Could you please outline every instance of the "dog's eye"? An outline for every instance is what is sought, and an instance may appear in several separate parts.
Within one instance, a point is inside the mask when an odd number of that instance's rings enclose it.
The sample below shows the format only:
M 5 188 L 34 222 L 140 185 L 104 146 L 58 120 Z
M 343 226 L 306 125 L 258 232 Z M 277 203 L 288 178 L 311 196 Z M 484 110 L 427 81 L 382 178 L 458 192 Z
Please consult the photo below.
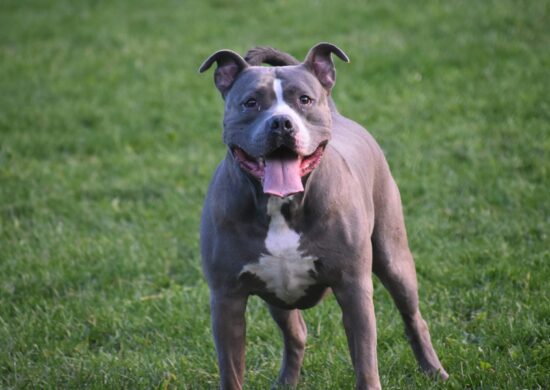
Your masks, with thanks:
M 258 108 L 258 104 L 257 100 L 253 98 L 249 98 L 243 103 L 242 104 L 245 109 L 256 109 Z
M 303 95 L 299 97 L 299 101 L 301 105 L 307 106 L 312 104 L 313 100 L 308 96 L 307 95 Z

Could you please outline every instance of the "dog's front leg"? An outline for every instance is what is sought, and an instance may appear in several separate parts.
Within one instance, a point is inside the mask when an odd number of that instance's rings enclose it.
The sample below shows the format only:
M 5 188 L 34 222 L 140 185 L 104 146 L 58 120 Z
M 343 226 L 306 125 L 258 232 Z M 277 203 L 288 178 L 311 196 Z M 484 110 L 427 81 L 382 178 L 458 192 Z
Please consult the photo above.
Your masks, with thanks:
M 211 291 L 211 306 L 212 328 L 218 359 L 220 375 L 220 386 L 222 390 L 238 390 L 242 389 L 245 365 L 245 342 L 246 328 L 245 313 L 247 301 L 247 296 L 239 294 L 230 294 L 226 291 Z
M 371 275 L 356 274 L 337 286 L 333 286 L 333 291 L 342 311 L 343 322 L 348 341 L 351 358 L 356 377 L 356 390 L 381 389 L 378 373 L 376 345 L 376 326 L 373 302 L 373 288 Z

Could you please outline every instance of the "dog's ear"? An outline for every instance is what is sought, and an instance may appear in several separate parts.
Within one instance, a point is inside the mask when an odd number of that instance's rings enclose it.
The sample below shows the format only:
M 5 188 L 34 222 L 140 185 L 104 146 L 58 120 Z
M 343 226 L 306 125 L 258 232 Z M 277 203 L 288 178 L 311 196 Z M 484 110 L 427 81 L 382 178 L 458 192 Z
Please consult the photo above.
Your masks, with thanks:
M 342 60 L 349 63 L 349 57 L 338 47 L 329 43 L 322 42 L 316 45 L 312 48 L 310 50 L 304 61 L 304 65 L 315 75 L 326 90 L 330 92 L 335 83 L 336 75 L 335 67 L 330 54 L 334 54 Z
M 230 50 L 221 50 L 216 52 L 206 59 L 200 67 L 198 72 L 202 73 L 209 69 L 215 61 L 217 64 L 217 69 L 215 70 L 214 77 L 215 85 L 221 93 L 224 99 L 240 72 L 249 66 L 243 58 L 238 54 Z

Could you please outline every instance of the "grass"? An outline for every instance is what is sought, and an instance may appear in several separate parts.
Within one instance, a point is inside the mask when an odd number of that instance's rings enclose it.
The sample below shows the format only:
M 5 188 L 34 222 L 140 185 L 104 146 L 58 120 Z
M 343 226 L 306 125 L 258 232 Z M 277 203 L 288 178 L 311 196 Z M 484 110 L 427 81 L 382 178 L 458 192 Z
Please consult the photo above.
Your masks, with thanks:
M 433 341 L 452 379 L 446 384 L 434 383 L 420 375 L 404 337 L 400 320 L 380 282 L 375 284 L 380 376 L 384 388 L 532 389 L 549 387 L 550 346 L 549 247 L 550 57 L 549 2 L 495 1 L 432 2 L 376 1 L 366 3 L 317 0 L 264 2 L 215 0 L 202 2 L 154 1 L 3 1 L 0 8 L 0 388 L 215 388 L 218 378 L 209 324 L 208 291 L 201 274 L 198 247 L 198 226 L 202 202 L 210 175 L 225 152 L 220 137 L 222 106 L 210 74 L 202 77 L 195 72 L 203 59 L 218 48 L 230 48 L 242 52 L 255 44 L 272 45 L 302 58 L 312 45 L 323 40 L 336 43 L 351 56 L 351 64 L 337 63 L 338 81 L 333 95 L 342 112 L 367 126 L 383 147 L 401 189 L 411 246 L 416 257 L 423 312 L 431 327 Z M 310 333 L 300 389 L 352 388 L 353 376 L 337 305 L 332 297 L 305 314 Z M 281 352 L 280 338 L 260 299 L 253 298 L 248 311 L 247 389 L 267 388 L 276 376 Z

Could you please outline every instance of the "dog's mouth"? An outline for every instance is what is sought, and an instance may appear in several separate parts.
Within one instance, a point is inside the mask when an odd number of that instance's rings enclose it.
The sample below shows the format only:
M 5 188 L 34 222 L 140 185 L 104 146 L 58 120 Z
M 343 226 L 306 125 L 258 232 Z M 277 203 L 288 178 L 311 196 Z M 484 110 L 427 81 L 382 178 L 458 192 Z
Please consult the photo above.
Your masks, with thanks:
M 304 156 L 299 154 L 285 146 L 281 146 L 272 152 L 263 157 L 255 158 L 246 153 L 242 148 L 235 146 L 231 148 L 233 155 L 243 170 L 261 181 L 265 193 L 283 198 L 290 195 L 304 191 L 302 178 L 312 172 L 319 164 L 324 153 L 327 142 L 322 142 L 311 155 Z

